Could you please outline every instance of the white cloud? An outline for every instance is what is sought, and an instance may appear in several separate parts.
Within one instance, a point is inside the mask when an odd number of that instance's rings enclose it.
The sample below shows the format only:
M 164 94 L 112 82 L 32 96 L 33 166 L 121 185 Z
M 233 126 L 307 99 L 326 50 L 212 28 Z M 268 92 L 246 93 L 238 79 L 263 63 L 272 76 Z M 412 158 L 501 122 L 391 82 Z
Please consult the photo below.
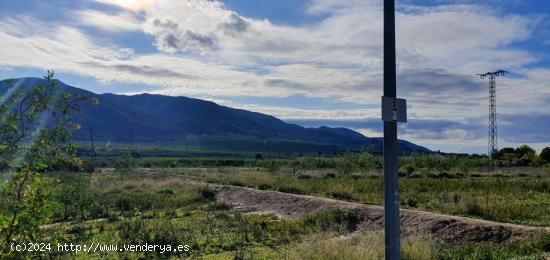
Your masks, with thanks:
M 71 13 L 76 17 L 78 17 L 78 19 L 82 24 L 95 27 L 105 31 L 113 32 L 124 31 L 142 31 L 142 27 L 141 23 L 133 14 L 124 12 L 114 15 L 107 14 L 99 11 L 91 10 L 82 10 Z
M 130 10 L 130 11 L 135 12 L 149 11 L 154 10 L 157 0 L 91 0 L 93 1 L 105 4 L 118 6 L 118 7 Z
M 13 17 L 0 19 L 0 66 L 13 66 L 47 68 L 93 77 L 99 80 L 146 84 L 159 87 L 153 93 L 173 95 L 208 96 L 245 96 L 282 97 L 292 95 L 331 98 L 341 101 L 378 105 L 382 90 L 382 16 L 381 1 L 359 0 L 342 1 L 334 0 L 312 0 L 305 13 L 323 19 L 316 23 L 302 26 L 278 25 L 269 21 L 247 17 L 227 9 L 221 2 L 192 0 L 188 1 L 162 0 L 155 1 L 105 0 L 93 0 L 117 7 L 114 13 L 88 9 L 78 11 L 76 16 L 82 24 L 110 32 L 141 31 L 153 37 L 159 53 L 145 54 L 134 53 L 130 50 L 96 41 L 79 30 L 68 26 L 47 24 L 28 17 Z M 503 16 L 479 5 L 447 5 L 435 7 L 421 7 L 409 5 L 397 11 L 398 64 L 399 68 L 398 93 L 408 98 L 411 106 L 409 113 L 416 118 L 434 119 L 443 118 L 462 121 L 468 118 L 483 116 L 486 112 L 486 82 L 475 77 L 476 73 L 501 68 L 514 70 L 524 74 L 525 78 L 506 78 L 498 81 L 499 111 L 528 113 L 536 110 L 549 109 L 549 69 L 523 69 L 525 65 L 538 60 L 532 53 L 516 48 L 507 48 L 511 44 L 529 39 L 537 20 L 530 17 L 510 15 Z M 234 104 L 241 107 L 292 119 L 319 118 L 378 118 L 378 109 L 346 111 L 301 110 Z M 448 133 L 461 138 L 468 138 L 467 133 Z

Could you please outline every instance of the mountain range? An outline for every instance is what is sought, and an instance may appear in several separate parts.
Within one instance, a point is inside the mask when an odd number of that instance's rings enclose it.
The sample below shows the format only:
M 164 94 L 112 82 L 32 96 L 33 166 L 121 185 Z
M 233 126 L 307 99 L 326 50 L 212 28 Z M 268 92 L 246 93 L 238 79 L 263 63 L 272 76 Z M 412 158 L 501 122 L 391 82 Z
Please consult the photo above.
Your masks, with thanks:
M 357 149 L 365 147 L 377 152 L 381 152 L 383 148 L 383 138 L 370 138 L 348 128 L 323 126 L 316 128 L 309 128 L 287 123 L 273 116 L 255 112 L 223 106 L 210 101 L 180 96 L 176 97 L 150 94 L 129 95 L 105 94 L 97 94 L 78 88 L 67 85 L 57 80 L 58 88 L 63 91 L 97 98 L 100 102 L 98 106 L 89 104 L 83 105 L 83 113 L 74 118 L 84 129 L 93 127 L 94 137 L 98 140 L 109 140 L 114 142 L 135 143 L 149 143 L 175 141 L 187 135 L 202 136 L 229 136 L 252 137 L 261 140 L 283 140 L 295 142 L 334 146 L 344 149 Z M 27 87 L 32 87 L 45 82 L 41 78 L 21 78 L 1 81 L 0 86 L 3 92 L 16 84 Z M 401 152 L 418 152 L 427 153 L 431 151 L 407 141 L 399 140 L 398 145 Z M 83 140 L 88 138 L 89 134 L 85 131 L 75 132 L 74 138 Z

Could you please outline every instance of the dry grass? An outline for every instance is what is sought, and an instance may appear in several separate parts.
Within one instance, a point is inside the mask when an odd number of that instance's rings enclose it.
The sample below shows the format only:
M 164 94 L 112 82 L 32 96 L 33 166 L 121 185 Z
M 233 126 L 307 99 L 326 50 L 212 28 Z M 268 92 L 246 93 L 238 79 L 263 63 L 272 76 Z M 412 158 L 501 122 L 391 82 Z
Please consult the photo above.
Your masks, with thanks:
M 516 176 L 502 177 L 483 175 L 486 177 L 436 178 L 430 178 L 425 176 L 418 178 L 410 178 L 404 177 L 400 179 L 400 188 L 402 206 L 433 212 L 456 215 L 475 217 L 496 221 L 535 226 L 548 226 L 550 222 L 550 198 L 549 194 L 550 186 L 550 168 L 547 168 L 548 173 L 528 174 L 523 177 L 518 177 L 523 172 L 516 172 Z M 326 197 L 369 204 L 382 205 L 383 201 L 383 180 L 380 176 L 342 174 L 328 175 L 328 173 L 311 171 L 299 174 L 269 173 L 261 169 L 227 168 L 225 169 L 210 169 L 206 172 L 190 171 L 186 169 L 179 170 L 182 174 L 200 178 L 208 182 L 229 185 L 250 187 L 259 189 Z
M 295 253 L 291 259 L 316 260 L 322 260 L 337 259 L 348 260 L 363 259 L 367 260 L 384 259 L 384 240 L 383 233 L 379 232 L 370 232 L 341 238 L 327 240 L 322 238 L 312 240 L 303 244 Z M 428 237 L 423 235 L 415 235 L 404 239 L 401 250 L 402 259 L 417 259 L 421 260 L 428 259 L 433 259 L 437 257 L 437 247 L 435 242 Z
M 110 170 L 104 170 L 100 173 L 95 173 L 91 179 L 91 186 L 96 189 L 106 192 L 111 192 L 115 190 L 151 190 L 174 189 L 191 188 L 195 187 L 186 180 L 180 177 L 175 176 L 157 175 L 151 172 L 141 171 L 126 177 L 123 181 L 119 178 L 118 174 L 109 169 Z

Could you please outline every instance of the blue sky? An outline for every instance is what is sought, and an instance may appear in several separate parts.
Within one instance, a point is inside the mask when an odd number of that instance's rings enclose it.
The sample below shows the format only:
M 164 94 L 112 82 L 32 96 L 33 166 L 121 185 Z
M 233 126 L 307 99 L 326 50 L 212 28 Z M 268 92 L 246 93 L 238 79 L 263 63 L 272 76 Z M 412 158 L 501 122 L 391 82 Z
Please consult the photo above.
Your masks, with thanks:
M 379 105 L 382 88 L 382 0 L 364 0 L 230 0 L 221 2 L 193 0 L 69 0 L 47 1 L 0 1 L 0 78 L 43 76 L 45 69 L 55 69 L 58 78 L 68 84 L 100 93 L 138 94 L 143 92 L 170 95 L 181 95 L 211 100 L 224 105 L 271 114 L 290 122 L 313 127 L 324 125 L 350 127 L 368 136 L 382 136 Z M 543 0 L 424 0 L 397 0 L 398 95 L 409 100 L 409 123 L 400 126 L 400 137 L 436 150 L 485 153 L 487 136 L 487 82 L 476 77 L 476 73 L 504 69 L 512 72 L 508 77 L 498 79 L 499 147 L 527 144 L 539 149 L 550 144 L 550 2 Z

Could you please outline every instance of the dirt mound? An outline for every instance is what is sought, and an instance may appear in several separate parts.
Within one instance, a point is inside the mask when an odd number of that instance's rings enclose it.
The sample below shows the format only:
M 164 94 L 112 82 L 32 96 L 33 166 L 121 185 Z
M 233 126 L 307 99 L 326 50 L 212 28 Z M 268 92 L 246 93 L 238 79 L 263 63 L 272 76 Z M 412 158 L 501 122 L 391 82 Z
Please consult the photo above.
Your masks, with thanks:
M 332 199 L 270 191 L 255 190 L 250 188 L 209 184 L 216 192 L 217 199 L 241 208 L 249 208 L 258 214 L 270 214 L 285 218 L 296 218 L 306 215 L 336 209 L 359 209 L 365 216 L 365 220 L 361 225 L 359 230 L 382 230 L 384 225 L 383 207 L 342 201 Z M 401 229 L 403 234 L 421 233 L 430 234 L 437 239 L 446 244 L 456 244 L 478 242 L 490 242 L 499 243 L 511 240 L 521 239 L 540 230 L 550 233 L 550 228 L 540 228 L 495 222 L 462 217 L 458 217 L 413 210 L 401 209 Z

